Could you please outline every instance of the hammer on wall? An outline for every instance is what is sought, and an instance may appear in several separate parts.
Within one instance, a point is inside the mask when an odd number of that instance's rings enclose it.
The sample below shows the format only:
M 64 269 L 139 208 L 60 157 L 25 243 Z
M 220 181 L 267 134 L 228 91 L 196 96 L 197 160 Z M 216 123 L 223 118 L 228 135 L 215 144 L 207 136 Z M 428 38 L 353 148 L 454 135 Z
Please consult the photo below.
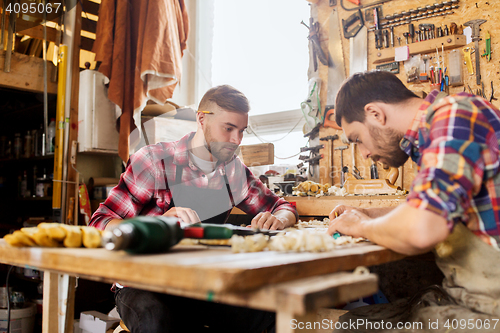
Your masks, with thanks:
M 334 183 L 334 144 L 333 142 L 339 138 L 339 136 L 335 134 L 336 135 L 329 135 L 325 137 L 320 138 L 320 141 L 328 141 L 330 145 L 330 174 L 331 184 L 333 187 Z
M 345 180 L 345 173 L 349 172 L 347 167 L 344 167 L 343 158 L 343 150 L 344 150 L 348 148 L 347 144 L 346 146 L 341 146 L 334 149 L 336 150 L 340 150 L 341 156 L 341 180 L 340 187 L 343 187 Z

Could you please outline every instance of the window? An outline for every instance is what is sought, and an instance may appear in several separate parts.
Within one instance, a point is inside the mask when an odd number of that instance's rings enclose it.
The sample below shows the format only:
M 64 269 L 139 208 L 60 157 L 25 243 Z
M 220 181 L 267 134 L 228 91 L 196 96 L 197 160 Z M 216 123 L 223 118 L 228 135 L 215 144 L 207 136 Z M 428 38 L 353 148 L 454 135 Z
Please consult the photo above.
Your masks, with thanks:
M 308 49 L 307 30 L 300 22 L 308 22 L 309 6 L 305 0 L 256 0 L 250 1 L 214 0 L 213 40 L 212 59 L 212 85 L 230 84 L 245 93 L 251 103 L 250 125 L 257 135 L 245 134 L 242 144 L 252 144 L 262 142 L 273 142 L 275 146 L 275 164 L 299 164 L 298 155 L 287 159 L 283 158 L 298 154 L 299 147 L 306 145 L 307 139 L 303 137 L 300 104 L 307 96 L 307 71 L 309 60 Z M 281 118 L 267 118 L 261 116 L 284 111 Z M 272 124 L 272 128 L 265 128 L 267 124 Z
M 187 0 L 191 21 L 190 39 L 183 61 L 183 76 L 179 89 L 187 92 L 176 95 L 173 100 L 185 105 L 198 103 L 206 90 L 220 84 L 229 84 L 242 91 L 248 98 L 251 104 L 250 123 L 259 137 L 246 133 L 242 144 L 252 144 L 262 142 L 273 142 L 275 146 L 275 164 L 299 164 L 298 156 L 299 148 L 307 144 L 307 139 L 303 137 L 302 128 L 305 121 L 299 106 L 308 96 L 308 82 L 307 71 L 309 63 L 308 40 L 308 31 L 300 22 L 308 22 L 310 14 L 309 4 L 304 0 L 258 0 L 246 1 L 224 0 Z M 194 91 L 194 96 L 188 96 L 187 91 Z M 278 159 L 292 155 L 298 155 L 288 159 Z

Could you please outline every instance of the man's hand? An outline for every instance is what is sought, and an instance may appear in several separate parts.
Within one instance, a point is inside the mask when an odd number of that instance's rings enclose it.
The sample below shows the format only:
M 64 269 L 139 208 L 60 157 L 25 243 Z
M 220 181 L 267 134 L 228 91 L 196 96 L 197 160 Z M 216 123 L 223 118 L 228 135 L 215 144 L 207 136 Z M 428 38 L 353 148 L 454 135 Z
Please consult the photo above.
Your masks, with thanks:
M 184 222 L 189 224 L 198 223 L 200 222 L 200 219 L 197 213 L 193 210 L 189 208 L 179 207 L 173 207 L 163 214 L 163 216 L 173 217 L 177 217 L 179 218 Z
M 361 212 L 366 215 L 368 215 L 365 209 L 361 208 L 356 208 L 351 206 L 345 205 L 337 205 L 331 212 L 329 215 L 330 220 L 332 220 L 341 215 L 345 213 L 350 212 L 353 210 L 357 210 Z
M 269 212 L 261 212 L 254 217 L 251 222 L 251 227 L 254 228 L 274 230 L 281 230 L 286 227 L 286 223 L 285 218 L 281 217 L 277 217 Z
M 340 207 L 340 205 L 334 209 L 330 215 L 330 224 L 327 232 L 329 235 L 333 235 L 336 232 L 354 237 L 367 237 L 363 231 L 363 223 L 372 219 L 366 215 L 359 210 L 351 208 L 342 212 L 341 215 L 335 218 L 336 209 Z

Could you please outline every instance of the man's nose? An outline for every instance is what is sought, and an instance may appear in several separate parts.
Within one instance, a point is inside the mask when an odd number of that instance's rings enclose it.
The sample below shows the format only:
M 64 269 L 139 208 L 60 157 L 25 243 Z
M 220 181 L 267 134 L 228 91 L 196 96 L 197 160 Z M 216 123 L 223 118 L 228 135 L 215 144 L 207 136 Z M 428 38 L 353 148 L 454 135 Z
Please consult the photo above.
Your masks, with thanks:
M 243 134 L 238 131 L 232 131 L 231 135 L 230 136 L 230 142 L 239 145 L 241 143 Z

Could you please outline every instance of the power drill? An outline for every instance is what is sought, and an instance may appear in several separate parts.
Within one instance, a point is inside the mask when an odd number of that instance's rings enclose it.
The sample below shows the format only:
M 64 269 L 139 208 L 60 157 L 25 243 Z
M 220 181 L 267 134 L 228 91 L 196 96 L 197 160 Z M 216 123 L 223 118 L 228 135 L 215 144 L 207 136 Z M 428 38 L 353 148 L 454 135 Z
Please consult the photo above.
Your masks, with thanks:
M 124 250 L 132 254 L 143 253 L 159 253 L 168 251 L 173 246 L 177 244 L 184 236 L 184 231 L 181 227 L 178 219 L 173 217 L 157 216 L 139 216 L 124 221 L 115 228 L 109 231 L 104 232 L 102 240 L 103 247 L 109 250 Z

